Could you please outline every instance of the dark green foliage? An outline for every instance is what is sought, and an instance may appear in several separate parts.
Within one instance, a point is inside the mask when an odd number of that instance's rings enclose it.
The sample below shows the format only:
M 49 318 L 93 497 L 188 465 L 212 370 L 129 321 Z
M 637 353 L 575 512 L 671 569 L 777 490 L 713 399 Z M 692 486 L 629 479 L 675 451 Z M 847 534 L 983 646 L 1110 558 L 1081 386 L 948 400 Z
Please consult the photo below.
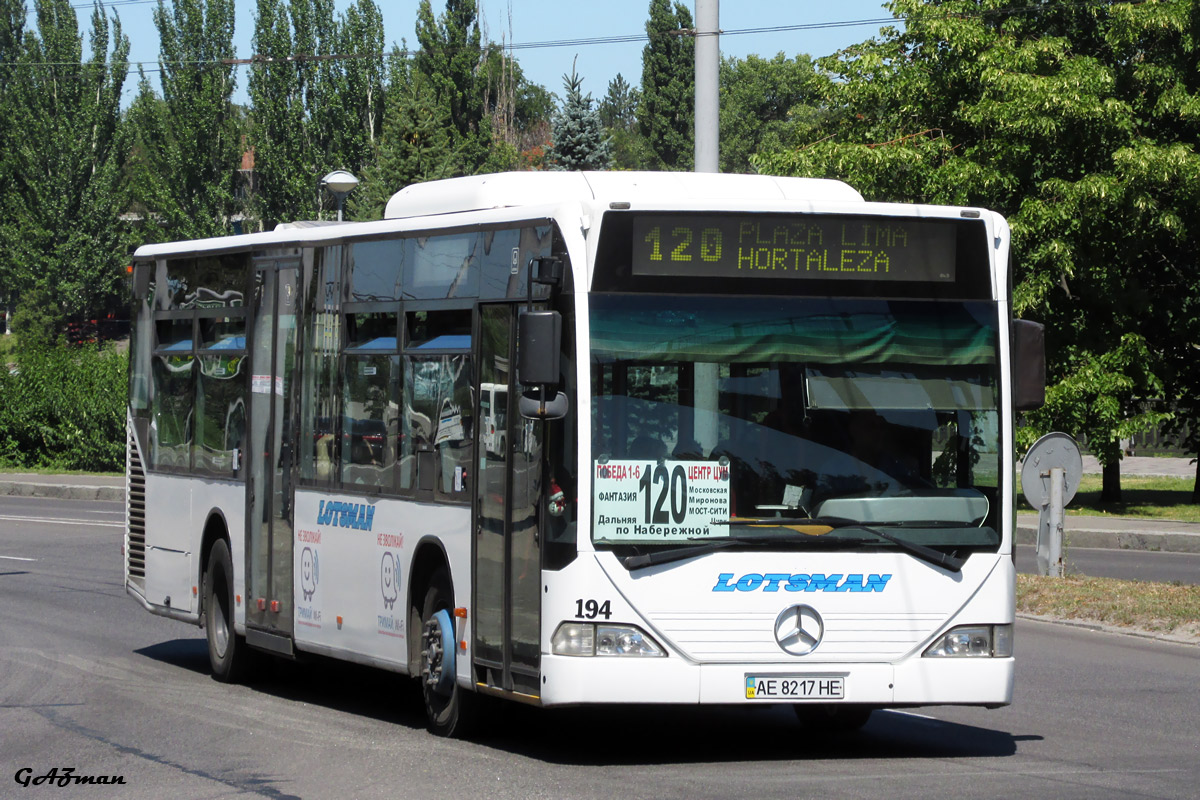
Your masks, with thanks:
M 125 76 L 128 41 L 116 22 L 111 23 L 98 8 L 92 16 L 86 56 L 75 13 L 66 0 L 41 0 L 35 4 L 35 27 L 26 30 L 22 5 L 8 2 L 0 19 L 0 75 L 4 81 L 0 107 L 0 295 L 7 302 L 38 289 L 56 306 L 54 315 L 77 315 L 112 309 L 117 305 L 127 238 L 120 216 L 120 164 L 123 145 L 118 101 Z
M 1007 215 L 1012 226 L 1016 313 L 1046 323 L 1051 387 L 1046 408 L 1030 417 L 1023 444 L 1051 427 L 1083 436 L 1106 467 L 1105 500 L 1116 500 L 1120 439 L 1165 421 L 1176 398 L 1181 410 L 1200 407 L 1200 369 L 1193 345 L 1198 340 L 1196 254 L 1200 249 L 1200 83 L 1200 8 L 1194 3 L 1127 3 L 1097 6 L 1004 0 L 894 0 L 890 7 L 907 25 L 821 62 L 836 78 L 828 87 L 829 121 L 808 146 L 758 157 L 756 166 L 766 172 L 845 178 L 871 199 L 989 206 Z
M 448 177 L 457 173 L 461 165 L 451 144 L 450 126 L 447 109 L 435 102 L 432 89 L 401 52 L 394 52 L 390 60 L 392 77 L 385 110 L 385 124 L 374 159 L 366 169 L 360 190 L 351 195 L 348 205 L 358 219 L 381 218 L 387 201 L 393 194 L 411 183 Z
M 153 14 L 162 52 L 162 98 L 157 97 L 143 74 L 138 96 L 128 116 L 133 142 L 130 155 L 130 173 L 138 209 L 159 224 L 142 226 L 144 240 L 199 238 L 231 233 L 230 219 L 236 209 L 236 184 L 242 144 L 239 122 L 231 99 L 237 79 L 232 65 L 218 63 L 233 58 L 234 0 L 172 0 L 170 9 L 161 2 Z
M 453 147 L 460 155 L 466 175 L 487 161 L 490 142 L 490 126 L 485 123 L 485 95 L 478 78 L 484 57 L 475 0 L 447 0 L 445 13 L 435 19 L 429 0 L 421 0 L 418 10 L 416 32 L 420 48 L 414 57 L 416 69 L 429 83 L 435 103 L 447 109 Z
M 694 159 L 694 117 L 695 95 L 694 66 L 694 39 L 684 33 L 694 28 L 691 13 L 682 3 L 665 0 L 651 0 L 646 28 L 649 40 L 643 51 L 643 67 L 638 121 L 649 151 L 651 168 L 674 170 L 691 170 Z
M 823 118 L 820 106 L 827 90 L 828 77 L 816 71 L 811 60 L 802 54 L 790 60 L 781 52 L 770 60 L 751 55 L 743 59 L 723 58 L 720 65 L 720 163 L 722 172 L 751 172 L 750 157 L 760 151 L 773 152 L 811 141 Z
M 15 373 L 0 369 L 0 466 L 98 471 L 121 471 L 124 467 L 125 416 L 128 362 L 127 354 L 110 349 L 63 347 L 22 348 Z
M 384 66 L 382 17 L 372 0 L 361 0 L 336 19 L 332 0 L 259 0 L 253 44 L 256 57 L 248 83 L 254 123 L 250 134 L 260 186 L 254 211 L 268 228 L 278 222 L 317 218 L 323 208 L 334 208 L 332 198 L 321 190 L 320 177 L 335 169 L 346 169 L 360 177 L 371 156 L 383 124 L 384 92 Z M 362 54 L 361 58 L 332 60 L 326 57 L 345 53 Z
M 606 170 L 610 163 L 609 144 L 605 137 L 598 110 L 594 109 L 591 94 L 584 95 L 581 90 L 582 80 L 577 74 L 573 64 L 572 74 L 563 76 L 566 95 L 561 111 L 555 115 L 552 124 L 552 146 L 546 151 L 546 160 L 552 169 L 563 170 Z
M 631 170 L 640 168 L 648 159 L 647 148 L 638 124 L 637 113 L 641 95 L 639 89 L 630 85 L 619 72 L 609 83 L 605 97 L 601 99 L 598 109 L 601 122 L 609 139 L 612 166 L 617 169 Z

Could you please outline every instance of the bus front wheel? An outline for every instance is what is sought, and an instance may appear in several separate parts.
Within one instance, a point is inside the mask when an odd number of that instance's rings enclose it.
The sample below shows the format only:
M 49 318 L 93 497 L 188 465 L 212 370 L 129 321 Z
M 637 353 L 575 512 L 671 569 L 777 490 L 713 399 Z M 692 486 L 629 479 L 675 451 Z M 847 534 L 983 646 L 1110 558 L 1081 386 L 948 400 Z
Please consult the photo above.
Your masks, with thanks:
M 477 720 L 479 696 L 457 685 L 456 654 L 457 646 L 452 609 L 452 594 L 450 581 L 445 569 L 439 568 L 432 576 L 423 604 L 419 677 L 429 729 L 436 735 L 448 737 L 463 737 L 473 729 Z
M 214 543 L 210 553 L 204 579 L 204 620 L 207 637 L 208 651 L 213 677 L 219 681 L 229 683 L 239 682 L 246 676 L 251 656 L 250 649 L 243 637 L 236 634 L 234 622 L 233 568 L 228 544 L 223 538 Z

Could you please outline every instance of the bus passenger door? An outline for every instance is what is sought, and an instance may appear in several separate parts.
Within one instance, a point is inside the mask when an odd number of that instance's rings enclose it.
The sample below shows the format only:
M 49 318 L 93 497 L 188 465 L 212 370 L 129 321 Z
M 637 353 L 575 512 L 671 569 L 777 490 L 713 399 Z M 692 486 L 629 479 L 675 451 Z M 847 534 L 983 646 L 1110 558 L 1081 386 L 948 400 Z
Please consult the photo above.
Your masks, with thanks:
M 291 655 L 293 626 L 293 537 L 292 524 L 293 434 L 292 397 L 299 299 L 298 262 L 291 260 L 263 259 L 255 260 L 253 328 L 251 345 L 251 386 L 249 415 L 249 445 L 246 450 L 247 466 L 246 562 L 247 642 L 256 646 Z
M 494 687 L 531 696 L 539 696 L 540 640 L 540 552 L 539 513 L 543 482 L 542 436 L 544 423 L 523 419 L 516 409 L 520 389 L 515 379 L 517 306 L 509 303 L 480 306 L 479 366 L 481 394 L 476 437 L 476 452 L 478 461 L 474 559 L 474 657 L 477 680 Z

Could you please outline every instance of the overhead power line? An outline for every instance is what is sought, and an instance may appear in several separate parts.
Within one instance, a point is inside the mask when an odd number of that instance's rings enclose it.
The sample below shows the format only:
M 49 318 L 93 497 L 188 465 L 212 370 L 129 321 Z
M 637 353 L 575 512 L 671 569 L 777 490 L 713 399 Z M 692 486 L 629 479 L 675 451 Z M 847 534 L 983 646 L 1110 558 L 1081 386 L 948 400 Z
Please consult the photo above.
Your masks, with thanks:
M 931 12 L 904 18 L 888 17 L 769 26 L 724 30 L 718 32 L 723 36 L 756 35 L 832 29 L 873 25 L 906 24 L 911 20 L 930 21 L 940 19 L 961 19 L 1038 14 L 1073 8 L 1100 8 L 1118 4 L 1139 5 L 1153 0 L 1068 0 L 1058 3 L 1047 3 L 1017 8 L 981 9 L 964 12 Z M 257 55 L 246 58 L 125 62 L 128 71 L 160 72 L 168 66 L 199 66 L 204 65 L 241 66 L 259 63 L 272 64 L 341 61 L 378 58 L 388 53 L 371 52 L 350 54 L 312 54 L 298 53 L 280 57 Z M 503 48 L 510 51 L 644 42 L 649 41 L 649 35 L 644 33 L 500 44 Z M 80 66 L 75 62 L 10 62 L 0 62 L 0 67 L 21 66 Z M 112 0 L 105 7 L 154 3 L 159 0 Z M 693 29 L 672 30 L 671 35 L 696 35 Z M 410 58 L 420 51 L 398 50 L 399 54 Z M 113 66 L 109 62 L 86 63 L 88 67 Z M 91 8 L 90 4 L 72 8 Z

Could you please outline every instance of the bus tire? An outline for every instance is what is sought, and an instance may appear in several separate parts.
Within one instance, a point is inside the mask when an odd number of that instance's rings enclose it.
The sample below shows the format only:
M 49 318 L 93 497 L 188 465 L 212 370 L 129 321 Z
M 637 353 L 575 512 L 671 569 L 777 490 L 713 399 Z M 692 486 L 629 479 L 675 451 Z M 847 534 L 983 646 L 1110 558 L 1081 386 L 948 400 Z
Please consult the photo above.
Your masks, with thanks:
M 252 654 L 244 638 L 236 633 L 234 621 L 233 566 L 228 544 L 224 539 L 218 539 L 211 548 L 204 578 L 204 618 L 209 658 L 213 676 L 216 680 L 227 683 L 235 683 L 243 680 L 248 670 Z
M 793 709 L 801 725 L 809 732 L 814 734 L 843 733 L 853 733 L 862 728 L 869 720 L 874 709 L 870 706 L 852 704 L 848 705 L 828 704 L 793 704 Z
M 456 677 L 456 637 L 454 629 L 451 582 L 444 567 L 439 567 L 431 577 L 422 608 L 421 625 L 420 680 L 428 727 L 435 735 L 453 738 L 461 738 L 474 731 L 478 718 L 480 697 L 458 685 Z

